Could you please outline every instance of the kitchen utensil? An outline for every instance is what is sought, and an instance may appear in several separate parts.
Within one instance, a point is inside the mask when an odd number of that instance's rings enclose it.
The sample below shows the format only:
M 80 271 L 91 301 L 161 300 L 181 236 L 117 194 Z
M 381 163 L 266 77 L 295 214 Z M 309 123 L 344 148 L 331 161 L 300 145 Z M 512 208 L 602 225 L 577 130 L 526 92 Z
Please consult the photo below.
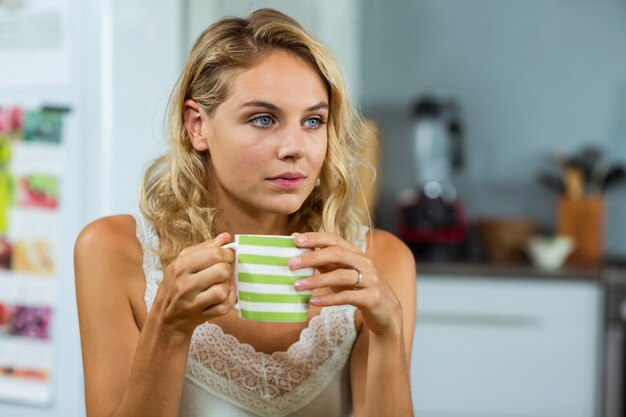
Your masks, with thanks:
M 614 165 L 609 169 L 607 173 L 603 179 L 601 184 L 601 188 L 602 192 L 606 192 L 608 189 L 613 188 L 619 185 L 624 183 L 626 179 L 626 170 L 623 166 L 619 165 Z
M 591 173 L 591 177 L 588 183 L 587 189 L 587 193 L 590 194 L 601 193 L 603 190 L 603 185 L 606 177 L 611 169 L 611 165 L 606 161 L 600 161 L 595 164 Z
M 548 236 L 534 235 L 529 238 L 526 244 L 526 249 L 533 264 L 540 269 L 552 270 L 560 268 L 569 254 L 571 253 L 574 247 L 574 243 L 571 237 L 564 235 Z
M 587 181 L 591 178 L 592 174 L 596 168 L 597 165 L 603 161 L 604 151 L 600 148 L 593 146 L 587 146 L 580 151 L 579 154 L 574 157 L 574 159 L 583 170 L 585 177 Z
M 565 167 L 564 179 L 565 191 L 565 195 L 573 199 L 579 199 L 583 197 L 584 191 L 584 185 L 585 181 L 584 176 L 585 175 L 583 169 L 578 166 L 573 165 L 569 165 Z
M 557 174 L 546 171 L 541 171 L 537 177 L 539 182 L 550 190 L 560 194 L 564 192 L 564 186 L 562 178 Z

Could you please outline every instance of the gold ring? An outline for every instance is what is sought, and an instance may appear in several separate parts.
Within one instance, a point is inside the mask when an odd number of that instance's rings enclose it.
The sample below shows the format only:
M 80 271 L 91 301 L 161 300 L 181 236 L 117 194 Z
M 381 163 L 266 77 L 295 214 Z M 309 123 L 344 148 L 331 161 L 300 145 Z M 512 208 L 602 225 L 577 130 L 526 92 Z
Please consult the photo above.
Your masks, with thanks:
M 362 273 L 358 268 L 354 267 L 353 269 L 357 272 L 358 275 L 356 280 L 354 284 L 353 285 L 353 289 L 354 289 L 358 288 L 361 283 L 363 278 L 363 274 Z

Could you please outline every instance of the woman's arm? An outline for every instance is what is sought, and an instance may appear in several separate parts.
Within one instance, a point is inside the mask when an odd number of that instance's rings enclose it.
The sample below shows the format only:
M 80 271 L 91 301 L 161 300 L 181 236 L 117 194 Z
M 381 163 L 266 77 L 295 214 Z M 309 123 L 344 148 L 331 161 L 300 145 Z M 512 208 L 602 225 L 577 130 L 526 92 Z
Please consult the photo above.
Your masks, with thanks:
M 86 227 L 78 237 L 75 248 L 75 275 L 84 370 L 87 413 L 89 417 L 156 416 L 177 416 L 192 330 L 200 323 L 228 311 L 234 302 L 234 294 L 230 294 L 228 280 L 233 251 L 218 248 L 231 237 L 225 236 L 185 250 L 167 269 L 151 311 L 140 332 L 131 303 L 132 285 L 136 285 L 138 274 L 143 279 L 141 248 L 134 237 L 134 220 L 117 216 L 99 220 Z
M 374 231 L 367 255 L 372 261 L 382 277 L 387 280 L 395 293 L 400 304 L 402 321 L 401 332 L 392 332 L 382 335 L 375 334 L 364 325 L 361 328 L 351 356 L 350 369 L 355 417 L 376 416 L 413 416 L 409 372 L 416 313 L 416 280 L 415 263 L 412 253 L 403 243 L 387 232 Z
M 409 364 L 416 310 L 416 290 L 415 263 L 412 253 L 400 240 L 387 232 L 373 231 L 370 236 L 367 254 L 363 254 L 360 249 L 331 233 L 304 233 L 296 237 L 296 245 L 320 249 L 290 260 L 290 266 L 294 269 L 313 266 L 319 269 L 321 274 L 297 281 L 294 285 L 299 289 L 313 289 L 329 287 L 333 290 L 332 294 L 312 298 L 311 303 L 320 306 L 351 304 L 358 308 L 357 316 L 362 324 L 350 360 L 353 405 L 355 417 L 408 417 L 413 415 L 409 381 Z M 359 271 L 362 275 L 359 285 L 355 288 Z

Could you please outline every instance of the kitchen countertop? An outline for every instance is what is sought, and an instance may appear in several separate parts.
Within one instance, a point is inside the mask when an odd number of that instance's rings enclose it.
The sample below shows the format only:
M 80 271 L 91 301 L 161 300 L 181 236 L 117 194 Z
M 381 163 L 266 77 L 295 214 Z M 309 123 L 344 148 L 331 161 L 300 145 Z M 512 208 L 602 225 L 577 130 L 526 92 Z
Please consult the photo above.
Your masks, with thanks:
M 416 267 L 418 279 L 420 274 L 431 275 L 446 275 L 491 278 L 505 277 L 535 279 L 577 280 L 600 281 L 609 284 L 622 283 L 626 284 L 626 268 L 610 266 L 591 268 L 565 267 L 553 271 L 539 269 L 530 265 L 505 265 L 482 263 L 448 262 L 433 262 L 417 261 Z

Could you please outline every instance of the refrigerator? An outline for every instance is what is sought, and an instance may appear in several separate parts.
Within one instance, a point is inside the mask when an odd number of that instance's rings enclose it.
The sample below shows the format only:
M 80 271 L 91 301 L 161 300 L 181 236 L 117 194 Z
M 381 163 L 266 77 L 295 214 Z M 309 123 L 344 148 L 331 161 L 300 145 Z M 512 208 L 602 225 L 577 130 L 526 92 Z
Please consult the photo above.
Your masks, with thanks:
M 73 245 L 80 230 L 93 219 L 108 215 L 138 212 L 136 201 L 143 167 L 164 150 L 164 113 L 167 99 L 179 71 L 185 45 L 182 35 L 184 1 L 168 0 L 126 2 L 113 0 L 15 0 L 0 3 L 0 133 L 2 129 L 2 113 L 21 112 L 15 119 L 28 126 L 8 122 L 11 131 L 4 134 L 9 164 L 2 170 L 3 141 L 0 137 L 0 249 L 10 246 L 12 256 L 4 269 L 0 259 L 0 417 L 79 417 L 85 415 L 82 364 L 73 275 Z M 56 136 L 48 130 L 52 125 L 57 127 Z M 3 212 L 7 227 L 3 233 Z M 4 194 L 12 197 L 3 204 Z

